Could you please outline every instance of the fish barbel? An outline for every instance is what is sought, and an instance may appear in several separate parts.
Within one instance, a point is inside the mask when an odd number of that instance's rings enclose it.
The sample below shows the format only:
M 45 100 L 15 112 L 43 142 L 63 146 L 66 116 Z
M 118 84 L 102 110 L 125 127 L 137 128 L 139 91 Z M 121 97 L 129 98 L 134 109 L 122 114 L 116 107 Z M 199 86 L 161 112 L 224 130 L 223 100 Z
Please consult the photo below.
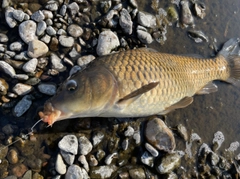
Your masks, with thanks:
M 39 116 L 50 125 L 57 121 L 70 118 L 83 117 L 139 117 L 162 114 L 165 114 L 172 110 L 185 107 L 192 103 L 194 94 L 206 94 L 217 91 L 217 86 L 212 83 L 213 80 L 220 80 L 235 83 L 239 82 L 240 74 L 239 39 L 231 39 L 224 44 L 222 49 L 215 58 L 204 59 L 196 57 L 184 56 L 160 53 L 148 48 L 143 48 L 110 54 L 99 58 L 93 61 L 87 68 L 72 75 L 59 87 L 57 94 L 50 99 L 45 103 L 43 112 L 39 112 Z

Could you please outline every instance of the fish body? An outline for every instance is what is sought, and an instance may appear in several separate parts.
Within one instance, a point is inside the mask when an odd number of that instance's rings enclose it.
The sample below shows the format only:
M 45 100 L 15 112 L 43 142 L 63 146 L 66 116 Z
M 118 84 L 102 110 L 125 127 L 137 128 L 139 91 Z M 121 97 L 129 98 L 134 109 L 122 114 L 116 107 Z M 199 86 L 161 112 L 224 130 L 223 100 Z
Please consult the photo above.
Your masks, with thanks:
M 217 86 L 212 83 L 213 80 L 220 80 L 234 83 L 238 81 L 240 64 L 239 59 L 239 39 L 232 39 L 225 43 L 220 53 L 215 58 L 207 59 L 161 53 L 151 49 L 145 48 L 120 52 L 107 55 L 99 58 L 92 62 L 85 70 L 78 72 L 67 79 L 60 87 L 56 95 L 44 104 L 44 111 L 39 113 L 40 117 L 51 126 L 56 121 L 69 118 L 82 117 L 140 117 L 161 114 L 165 114 L 172 110 L 184 107 L 192 103 L 194 94 L 206 94 L 217 91 Z

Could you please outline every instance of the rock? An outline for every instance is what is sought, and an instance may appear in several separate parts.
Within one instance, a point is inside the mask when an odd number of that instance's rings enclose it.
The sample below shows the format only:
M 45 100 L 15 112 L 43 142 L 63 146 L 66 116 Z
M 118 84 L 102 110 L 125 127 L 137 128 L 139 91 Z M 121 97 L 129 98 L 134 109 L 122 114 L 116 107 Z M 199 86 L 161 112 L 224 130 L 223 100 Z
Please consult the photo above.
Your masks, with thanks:
M 105 159 L 105 163 L 106 165 L 110 165 L 111 164 L 113 159 L 116 158 L 117 158 L 118 154 L 119 153 L 115 152 L 113 153 L 108 155 Z
M 8 83 L 2 78 L 0 78 L 0 95 L 6 95 L 9 87 Z
M 124 8 L 123 8 L 120 13 L 119 23 L 122 28 L 122 29 L 125 33 L 130 35 L 131 33 L 132 35 L 132 23 L 133 25 L 131 18 L 131 17 L 128 11 Z
M 28 170 L 24 175 L 22 178 L 23 179 L 32 179 L 32 171 L 30 170 Z
M 138 5 L 136 0 L 129 0 L 129 2 L 134 8 L 138 8 Z
M 80 26 L 75 24 L 72 24 L 68 26 L 67 31 L 71 36 L 76 38 L 81 36 L 83 34 L 83 30 Z
M 42 11 L 40 10 L 39 10 L 35 12 L 31 15 L 31 19 L 37 22 L 43 21 L 45 17 Z
M 0 43 L 3 43 L 8 42 L 8 38 L 7 35 L 6 35 L 2 33 L 0 33 Z
M 77 139 L 75 135 L 68 135 L 64 136 L 58 144 L 58 147 L 65 152 L 70 153 L 74 155 L 76 155 L 78 151 L 78 143 Z
M 16 149 L 13 149 L 9 150 L 9 151 L 7 155 L 7 158 L 10 164 L 14 164 L 18 163 L 19 159 L 18 152 L 17 153 Z
M 69 165 L 67 172 L 65 176 L 65 179 L 88 179 L 89 177 L 85 170 L 76 165 L 71 165 L 70 167 Z
M 124 134 L 127 138 L 127 135 L 129 137 L 133 135 L 134 133 L 134 129 L 130 126 L 128 126 L 126 132 L 125 130 Z
M 75 159 L 75 155 L 64 151 L 62 150 L 60 150 L 60 152 L 64 160 L 68 165 L 72 165 Z
M 47 27 L 46 23 L 44 22 L 46 21 L 40 21 L 39 23 L 38 21 L 36 32 L 37 35 L 39 36 L 43 34 Z
M 55 166 L 56 171 L 61 175 L 64 175 L 66 173 L 67 169 L 66 170 L 66 165 L 65 165 L 61 155 L 59 154 L 58 153 L 56 161 Z
M 45 6 L 45 8 L 51 11 L 57 11 L 59 6 L 58 2 L 53 0 L 50 1 L 49 0 Z
M 142 155 L 141 158 L 141 162 L 146 165 L 152 167 L 154 166 L 154 157 L 149 154 L 149 153 L 145 151 Z
M 181 159 L 182 156 L 177 152 L 173 152 L 175 153 L 168 154 L 162 158 L 162 159 L 158 165 L 157 164 L 156 169 L 160 174 L 164 174 L 172 172 L 172 171 L 180 165 Z
M 94 134 L 92 139 L 93 143 L 94 148 L 95 147 L 103 140 L 104 136 L 105 136 L 103 132 L 99 131 L 98 132 Z
M 49 95 L 53 95 L 56 94 L 57 88 L 55 84 L 51 83 L 42 83 L 38 85 L 38 89 L 41 93 Z
M 176 143 L 175 145 L 175 140 L 172 132 L 165 124 L 162 120 L 158 118 L 154 118 L 147 123 L 145 131 L 145 135 L 148 142 L 156 148 L 160 150 L 163 150 L 167 152 L 172 151 L 175 149 Z
M 9 176 L 3 179 L 18 179 L 16 176 L 12 175 Z
M 152 156 L 157 157 L 159 153 L 158 152 L 153 146 L 148 143 L 145 143 L 145 147 L 148 151 L 149 152 L 150 152 Z
M 10 50 L 14 51 L 18 51 L 18 52 L 22 50 L 23 46 L 23 44 L 22 43 L 17 41 L 18 42 L 15 42 L 11 43 L 9 47 L 10 49 Z
M 78 159 L 78 160 L 83 166 L 86 171 L 89 172 L 89 165 L 87 161 L 85 156 L 84 155 L 80 155 Z
M 188 141 L 188 137 L 189 139 L 186 127 L 181 124 L 180 123 L 177 127 L 177 130 L 180 136 L 186 141 Z
M 66 14 L 67 8 L 67 4 L 66 6 L 65 4 L 61 6 L 59 14 L 63 16 L 67 15 Z
M 4 61 L 0 61 L 0 70 L 4 72 L 4 73 L 9 75 L 9 76 L 13 78 L 16 74 L 16 73 L 13 67 Z
M 0 151 L 1 149 L 0 156 L 0 161 L 1 161 L 7 156 L 8 152 L 8 146 L 4 146 L 3 144 L 0 144 Z
M 146 31 L 148 30 L 143 27 L 139 28 L 141 26 L 138 26 L 137 31 L 137 36 L 142 43 L 148 44 L 152 43 L 153 39 L 151 35 L 152 34 L 150 34 Z
M 140 144 L 141 140 L 141 136 L 139 131 L 135 132 L 133 135 L 133 139 L 134 139 L 136 144 Z
M 123 140 L 122 145 L 123 150 L 127 150 L 129 146 L 129 139 L 127 138 Z
M 56 31 L 52 26 L 48 26 L 46 29 L 47 34 L 51 36 L 55 36 L 57 32 Z
M 72 37 L 67 36 L 63 35 L 59 36 L 59 43 L 64 47 L 72 47 L 74 43 L 74 38 Z
M 10 28 L 14 28 L 17 24 L 17 22 L 13 17 L 13 13 L 15 9 L 11 7 L 7 7 L 6 11 L 5 12 L 5 19 L 7 23 Z
M 91 143 L 85 136 L 81 136 L 81 138 L 80 136 L 78 140 L 79 144 L 79 153 L 83 155 L 87 155 L 90 151 L 91 153 L 92 148 L 92 144 Z
M 143 26 L 145 27 L 152 28 L 156 27 L 156 17 L 151 14 L 147 14 L 149 13 L 139 11 L 138 14 L 138 23 Z
M 28 51 L 27 53 L 29 57 L 33 58 L 37 58 L 46 54 L 48 51 L 49 50 L 47 45 L 43 42 L 38 40 L 32 40 L 34 41 L 30 41 L 28 45 Z
M 60 72 L 67 70 L 66 69 L 66 68 L 62 63 L 61 59 L 54 53 L 51 53 L 50 60 L 51 58 L 52 68 Z
M 21 51 L 23 52 L 19 52 L 21 53 L 14 56 L 16 57 L 13 57 L 17 60 L 29 60 L 30 59 L 28 55 L 27 56 L 27 51 Z
M 131 169 L 129 170 L 129 174 L 132 179 L 145 179 L 146 178 L 144 170 L 141 168 L 137 168 L 135 169 Z
M 44 10 L 46 9 L 42 10 L 43 15 L 44 13 L 45 19 L 53 19 L 53 12 L 48 10 Z
M 37 58 L 34 58 L 30 60 L 24 64 L 22 68 L 25 72 L 30 73 L 31 73 L 35 72 L 38 62 Z
M 12 89 L 12 91 L 18 95 L 22 96 L 29 93 L 33 90 L 32 86 L 21 83 L 17 83 Z
M 12 169 L 13 176 L 14 175 L 17 177 L 22 177 L 24 173 L 28 170 L 26 166 L 23 164 L 19 164 L 15 165 Z
M 97 52 L 98 55 L 101 56 L 108 54 L 114 49 L 120 45 L 119 39 L 118 39 L 117 35 L 112 32 L 113 31 L 108 30 L 106 31 L 101 32 L 98 39 Z
M 80 54 L 81 48 L 82 47 L 78 44 L 75 44 L 71 51 L 69 53 L 69 57 L 70 55 L 71 59 L 75 61 L 76 59 L 77 61 L 77 57 L 78 58 L 82 55 Z
M 45 34 L 41 39 L 41 41 L 42 41 L 47 44 L 51 41 L 51 37 L 49 35 Z M 50 49 L 51 49 L 51 48 L 50 47 Z
M 29 76 L 25 74 L 17 74 L 13 77 L 16 79 L 21 80 L 28 80 L 29 78 Z
M 82 66 L 84 66 L 88 64 L 95 59 L 95 56 L 91 55 L 86 55 L 81 57 L 77 60 L 77 64 L 81 67 Z
M 79 7 L 77 3 L 75 2 L 72 3 L 68 5 L 68 9 L 70 10 L 70 14 L 73 16 L 75 16 L 79 11 Z
M 98 165 L 98 161 L 95 157 L 94 155 L 90 155 L 88 161 L 89 161 L 89 165 L 92 166 L 97 166 Z M 97 154 L 99 161 L 101 157 L 101 160 L 105 155 L 105 152 L 102 150 L 98 150 L 98 152 Z M 103 156 L 100 157 L 101 154 Z
M 37 37 L 35 33 L 36 33 L 36 28 L 37 26 L 35 22 L 31 20 L 29 20 L 22 22 L 19 26 L 19 34 L 22 40 L 27 44 L 31 41 L 35 40 L 36 38 L 37 40 Z
M 30 107 L 32 103 L 32 97 L 28 95 L 25 95 L 16 105 L 13 110 L 13 112 L 14 116 L 19 117 L 23 115 Z
M 114 165 L 110 165 L 104 166 L 105 165 L 101 166 L 92 167 L 90 171 L 90 178 L 97 178 L 101 179 L 110 178 L 113 173 L 117 170 L 117 167 Z
M 212 142 L 214 146 L 214 150 L 213 148 L 214 151 L 219 149 L 224 141 L 225 139 L 225 138 L 222 132 L 221 131 L 217 131 L 214 135 L 214 138 Z
M 44 179 L 44 177 L 38 173 L 34 173 L 32 179 Z M 60 179 L 60 178 L 59 177 L 59 179 Z
M 9 135 L 13 134 L 14 130 L 13 126 L 10 124 L 8 124 L 3 127 L 2 128 L 2 132 L 8 136 L 11 136 Z

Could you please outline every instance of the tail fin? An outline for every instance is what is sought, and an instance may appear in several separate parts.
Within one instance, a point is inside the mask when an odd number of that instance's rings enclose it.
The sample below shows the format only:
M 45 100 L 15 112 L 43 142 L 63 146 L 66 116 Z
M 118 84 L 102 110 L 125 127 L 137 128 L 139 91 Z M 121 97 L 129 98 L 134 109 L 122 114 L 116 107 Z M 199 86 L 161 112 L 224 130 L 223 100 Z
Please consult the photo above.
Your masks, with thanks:
M 235 85 L 240 84 L 240 39 L 238 38 L 233 38 L 224 43 L 224 44 L 219 54 L 220 55 L 224 56 L 227 61 L 228 61 L 230 69 L 230 78 L 226 81 Z

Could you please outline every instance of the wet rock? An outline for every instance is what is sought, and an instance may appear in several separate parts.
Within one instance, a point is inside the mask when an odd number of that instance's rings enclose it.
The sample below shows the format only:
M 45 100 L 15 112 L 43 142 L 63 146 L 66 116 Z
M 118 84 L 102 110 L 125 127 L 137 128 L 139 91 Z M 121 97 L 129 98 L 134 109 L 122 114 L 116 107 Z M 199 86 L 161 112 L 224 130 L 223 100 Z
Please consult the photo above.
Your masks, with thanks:
M 204 41 L 208 42 L 209 41 L 208 38 L 202 31 L 198 30 L 189 30 L 188 32 L 188 36 L 192 39 L 197 43 L 200 43 Z
M 22 43 L 17 41 L 18 42 L 15 42 L 11 43 L 9 47 L 10 49 L 10 50 L 19 52 L 20 51 L 22 50 L 23 46 L 23 44 Z
M 151 156 L 157 157 L 159 153 L 158 152 L 153 146 L 148 143 L 145 143 L 145 147 L 148 151 L 149 152 L 153 155 Z
M 186 141 L 188 141 L 188 135 L 186 127 L 181 124 L 180 123 L 177 127 L 177 130 L 180 136 Z
M 175 140 L 172 131 L 166 126 L 162 120 L 158 118 L 151 119 L 153 120 L 148 121 L 145 131 L 145 135 L 147 139 L 147 141 L 157 149 L 167 151 L 167 152 L 172 151 L 175 149 Z
M 23 115 L 30 107 L 32 103 L 32 97 L 29 95 L 25 95 L 16 105 L 13 110 L 13 112 L 14 116 L 19 117 Z
M 32 171 L 30 170 L 28 170 L 24 175 L 22 179 L 32 179 Z
M 239 147 L 240 145 L 238 141 L 234 142 L 233 141 L 230 145 L 228 149 L 225 149 L 229 152 L 233 152 L 236 151 Z
M 222 132 L 221 131 L 217 131 L 214 135 L 213 141 L 212 142 L 214 146 L 213 147 L 213 151 L 214 151 L 218 150 L 221 146 L 225 139 L 225 138 Z
M 81 179 L 85 178 L 83 179 L 87 178 L 85 179 L 89 178 L 89 177 L 84 169 L 83 169 L 76 165 L 72 165 L 68 167 L 67 172 L 65 176 L 65 179 Z
M 161 174 L 164 174 L 169 173 L 179 166 L 181 161 L 181 157 L 183 157 L 177 152 L 169 154 L 168 154 L 162 158 L 161 162 L 156 166 L 157 171 Z
M 14 164 L 18 163 L 19 159 L 18 153 L 16 149 L 13 149 L 9 150 L 9 151 L 7 155 L 7 158 L 10 164 Z
M 100 33 L 98 40 L 97 50 L 97 54 L 100 56 L 108 54 L 114 49 L 120 45 L 119 39 L 118 39 L 117 35 L 112 32 L 113 31 L 108 30 L 106 31 L 104 31 Z
M 91 153 L 92 148 L 92 144 L 91 143 L 85 136 L 81 136 L 81 138 L 80 136 L 78 140 L 79 144 L 79 153 L 83 155 L 87 155 L 90 151 Z
M 13 67 L 4 61 L 0 61 L 0 70 L 4 72 L 4 73 L 10 75 L 8 76 L 13 77 L 17 74 L 16 73 Z
M 92 139 L 93 143 L 94 148 L 95 147 L 103 140 L 104 136 L 105 136 L 103 132 L 99 131 L 95 133 L 94 134 Z
M 45 17 L 42 11 L 40 10 L 39 10 L 35 12 L 31 15 L 31 19 L 37 22 L 43 21 Z
M 156 27 L 156 17 L 151 14 L 147 14 L 149 13 L 139 11 L 138 14 L 138 23 L 143 26 L 145 27 L 152 28 Z
M 30 60 L 24 64 L 22 68 L 25 72 L 30 73 L 31 73 L 35 72 L 38 62 L 37 58 L 34 58 Z
M 118 153 L 116 152 L 113 153 L 108 155 L 105 159 L 105 163 L 106 165 L 110 165 L 112 162 L 112 160 L 118 156 Z
M 60 37 L 59 35 L 59 43 L 64 47 L 72 47 L 74 43 L 74 38 L 73 37 L 61 35 Z
M 192 26 L 194 25 L 194 19 L 190 10 L 189 5 L 189 1 L 183 0 L 182 2 L 181 0 L 181 5 L 182 9 L 181 14 L 181 21 L 183 26 L 186 27 L 189 25 Z
M 76 38 L 81 36 L 83 34 L 83 30 L 80 26 L 75 24 L 72 24 L 68 26 L 67 31 L 71 36 Z
M 137 168 L 135 169 L 131 169 L 129 170 L 129 174 L 132 179 L 145 179 L 146 178 L 144 170 L 141 168 Z
M 86 171 L 89 172 L 89 165 L 87 161 L 85 156 L 84 155 L 80 155 L 78 159 L 78 160 L 83 166 Z
M 45 22 L 46 21 L 40 21 L 37 25 L 36 33 L 38 36 L 43 35 L 44 31 L 46 30 L 47 26 Z
M 81 67 L 82 66 L 84 66 L 88 64 L 95 59 L 95 56 L 91 55 L 86 55 L 81 57 L 77 60 L 77 64 Z
M 14 10 L 13 13 L 13 18 L 18 21 L 21 22 L 23 21 L 26 15 L 22 10 Z
M 14 8 L 10 7 L 8 7 L 5 12 L 5 19 L 7 23 L 10 28 L 14 28 L 17 24 L 17 22 L 13 17 Z
M 6 35 L 2 33 L 0 33 L 0 43 L 3 43 L 8 42 L 8 38 L 7 35 Z
M 55 36 L 57 33 L 55 29 L 51 26 L 48 26 L 46 29 L 47 34 L 51 36 Z
M 120 13 L 119 23 L 125 33 L 130 35 L 131 33 L 132 35 L 132 24 L 133 24 L 131 20 L 131 17 L 129 13 L 126 9 L 123 8 Z
M 14 127 L 10 124 L 8 124 L 3 127 L 2 128 L 2 132 L 7 135 L 9 136 L 9 135 L 13 134 L 14 130 Z
M 53 95 L 56 94 L 57 88 L 55 84 L 51 83 L 42 83 L 38 85 L 38 89 L 41 93 L 49 95 Z
M 28 170 L 26 166 L 23 164 L 19 164 L 15 165 L 12 169 L 12 173 L 17 177 L 22 177 L 27 170 Z
M 57 1 L 51 0 L 50 2 L 49 0 L 45 6 L 45 8 L 51 11 L 57 11 L 58 9 L 59 4 L 58 3 Z
M 141 162 L 146 165 L 152 167 L 154 166 L 154 157 L 149 154 L 148 152 L 144 152 L 141 157 Z
M 126 132 L 125 130 L 124 135 L 129 137 L 133 135 L 134 133 L 134 129 L 130 126 L 128 126 Z
M 65 152 L 70 153 L 76 155 L 78 151 L 78 143 L 77 139 L 75 135 L 67 135 L 65 136 L 64 136 L 58 144 L 58 147 Z
M 0 78 L 0 95 L 6 95 L 9 87 L 8 83 L 2 78 Z
M 97 166 L 98 165 L 98 161 L 95 157 L 94 155 L 90 155 L 88 161 L 89 161 L 89 165 L 92 166 Z M 98 157 L 99 161 L 101 157 L 101 159 L 105 156 L 105 152 L 103 150 L 99 150 L 97 154 L 97 155 L 99 158 Z
M 12 89 L 12 91 L 18 95 L 22 96 L 29 93 L 33 90 L 33 87 L 32 86 L 21 83 L 17 83 Z
M 59 153 L 57 156 L 55 167 L 56 170 L 59 174 L 64 175 L 66 173 L 67 169 L 62 157 Z
M 106 166 L 102 166 L 92 167 L 92 169 L 90 171 L 90 178 L 97 178 L 101 179 L 99 178 L 103 179 L 111 177 L 111 176 L 117 169 L 118 168 L 114 165 L 108 165 Z
M 141 140 L 141 136 L 139 131 L 138 131 L 133 134 L 133 138 L 135 141 L 135 142 L 137 145 L 140 144 Z
M 205 13 L 206 8 L 205 4 L 201 2 L 198 2 L 194 4 L 194 9 L 196 16 L 202 19 L 206 16 L 206 11 Z
M 63 65 L 61 60 L 56 54 L 52 53 L 51 52 L 50 60 L 51 58 L 52 68 L 60 72 L 67 70 L 65 69 L 67 68 Z
M 37 26 L 35 22 L 31 20 L 29 20 L 22 22 L 19 26 L 19 34 L 22 40 L 27 44 L 31 41 L 35 40 L 36 38 L 37 40 L 37 37 L 35 33 L 36 33 L 36 28 Z
M 29 60 L 29 58 L 27 54 L 27 51 L 21 51 L 23 52 L 19 52 L 21 53 L 14 56 L 16 57 L 13 57 L 17 60 Z
M 143 43 L 148 44 L 152 43 L 153 40 L 151 34 L 150 34 L 146 31 L 148 30 L 143 27 L 139 26 L 137 28 L 137 36 L 139 40 Z

